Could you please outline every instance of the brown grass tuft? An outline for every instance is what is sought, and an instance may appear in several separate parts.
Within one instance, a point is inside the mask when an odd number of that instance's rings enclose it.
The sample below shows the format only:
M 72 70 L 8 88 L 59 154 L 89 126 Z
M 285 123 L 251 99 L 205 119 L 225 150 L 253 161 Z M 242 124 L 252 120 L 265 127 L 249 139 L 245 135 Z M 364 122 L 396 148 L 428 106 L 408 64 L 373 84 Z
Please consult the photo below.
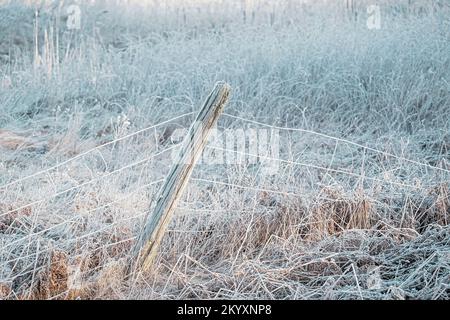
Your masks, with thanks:
M 33 294 L 31 298 L 34 299 L 48 299 L 59 295 L 67 291 L 68 287 L 69 274 L 68 269 L 68 256 L 65 252 L 57 250 L 52 250 L 49 263 L 48 268 L 39 274 L 37 283 Z
M 327 188 L 322 191 L 329 197 L 315 205 L 311 212 L 310 219 L 310 237 L 313 239 L 320 239 L 326 236 L 339 233 L 345 230 L 356 229 L 368 229 L 372 227 L 373 206 L 371 200 L 361 192 L 357 192 L 347 195 L 338 190 Z

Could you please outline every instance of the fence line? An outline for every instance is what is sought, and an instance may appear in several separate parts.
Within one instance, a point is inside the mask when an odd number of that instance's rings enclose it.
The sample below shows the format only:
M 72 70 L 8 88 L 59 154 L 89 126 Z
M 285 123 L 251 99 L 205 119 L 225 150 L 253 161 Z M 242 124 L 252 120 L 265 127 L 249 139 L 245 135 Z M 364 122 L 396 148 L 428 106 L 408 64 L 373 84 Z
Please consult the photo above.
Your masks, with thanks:
M 175 145 L 164 150 L 154 154 L 150 157 L 130 164 L 108 173 L 100 177 L 92 179 L 83 183 L 79 185 L 62 191 L 54 194 L 52 196 L 29 203 L 20 207 L 1 213 L 0 216 L 1 217 L 17 211 L 43 202 L 69 192 L 80 188 L 93 183 L 94 182 L 99 181 L 116 173 L 135 166 L 139 165 L 148 161 L 166 152 L 176 148 L 179 145 Z
M 195 112 L 189 112 L 159 123 L 126 135 L 122 137 L 118 138 L 95 147 L 77 155 L 58 164 L 43 170 L 37 172 L 25 177 L 21 178 L 0 186 L 0 189 L 3 189 L 15 184 L 29 179 L 42 174 L 53 170 L 69 163 L 73 161 L 81 158 L 91 153 L 104 147 L 118 142 L 119 141 L 126 139 L 144 132 L 156 128 L 187 116 L 193 115 Z
M 275 161 L 288 164 L 295 165 L 342 174 L 373 181 L 384 184 L 388 184 L 416 189 L 425 190 L 421 187 L 367 176 L 348 171 L 306 163 L 261 155 L 229 149 L 212 146 L 206 146 L 207 148 Z M 302 132 L 311 134 L 356 146 L 371 151 L 417 165 L 447 173 L 450 173 L 450 170 L 433 166 L 428 164 L 402 157 L 348 140 L 335 137 L 310 130 L 296 128 L 280 127 L 232 115 L 226 113 L 223 115 L 239 120 L 275 129 L 281 130 Z M 142 164 L 164 153 L 179 147 L 181 145 L 173 145 L 146 158 L 124 166 L 118 169 L 65 190 L 55 193 L 49 197 L 38 200 L 0 214 L 0 217 L 16 212 L 22 209 L 42 203 L 74 190 L 76 190 L 129 168 Z M 193 111 L 162 122 L 98 146 L 54 166 L 0 186 L 0 189 L 6 188 L 17 183 L 21 182 L 44 173 L 49 172 L 70 162 L 79 159 L 92 152 L 101 148 L 173 121 L 193 114 Z M 42 230 L 31 232 L 20 238 L 16 239 L 2 247 L 1 250 L 5 250 L 16 244 L 23 242 L 28 241 L 28 245 L 22 249 L 29 252 L 32 238 L 40 235 L 57 228 L 77 221 L 81 216 L 75 216 Z M 200 178 L 191 178 L 192 181 L 202 182 L 254 191 L 264 192 L 289 196 L 302 197 L 302 195 L 293 192 L 268 189 L 225 182 Z M 144 216 L 147 212 L 140 212 L 139 214 L 124 218 L 88 233 L 65 240 L 69 243 L 82 240 L 111 229 L 127 221 L 140 218 Z M 90 213 L 122 201 L 126 199 L 140 190 L 162 182 L 166 180 L 165 178 L 156 180 L 144 185 L 140 186 L 125 196 L 118 199 L 88 210 L 84 213 Z M 52 248 L 47 248 L 41 251 L 38 246 L 35 252 L 30 255 L 24 256 L 20 256 L 11 260 L 2 262 L 3 265 L 22 260 L 48 252 Z M 90 252 L 114 245 L 117 243 L 110 243 L 87 251 Z M 135 236 L 127 240 L 119 240 L 120 243 L 138 238 Z M 182 207 L 178 210 L 197 210 Z M 167 230 L 171 232 L 183 232 L 178 230 Z M 13 252 L 7 252 L 11 256 Z
M 307 133 L 319 136 L 359 147 L 390 157 L 417 165 L 426 167 L 430 169 L 437 170 L 450 174 L 450 170 L 448 170 L 410 159 L 394 155 L 394 154 L 367 146 L 348 140 L 310 130 L 298 128 L 281 127 L 233 115 L 227 113 L 223 113 L 224 116 L 267 127 L 274 129 L 289 131 L 294 131 Z M 84 152 L 60 163 L 56 165 L 22 178 L 20 178 L 4 185 L 0 186 L 1 190 L 10 186 L 26 180 L 53 170 L 85 156 L 104 147 L 136 135 L 151 129 L 153 129 L 184 117 L 195 114 L 193 112 L 189 112 L 140 130 L 95 147 Z M 328 168 L 318 167 L 318 169 L 333 170 Z M 20 210 L 28 206 L 28 205 L 12 211 Z M 344 171 L 340 173 L 349 173 Z M 284 161 L 288 160 L 278 159 Z
M 398 186 L 424 190 L 426 190 L 418 186 L 417 186 L 370 177 L 355 173 L 342 170 L 329 168 L 311 164 L 259 155 L 223 148 L 211 146 L 206 146 L 206 148 L 214 149 L 227 152 L 234 152 L 242 155 L 246 155 L 258 158 L 258 157 L 274 161 L 322 170 L 329 172 L 339 173 L 355 177 Z M 49 197 L 35 201 L 0 214 L 1 217 L 25 208 L 41 203 L 93 183 L 94 182 L 99 181 L 116 173 L 143 163 L 166 152 L 179 147 L 179 145 L 174 145 L 155 154 L 150 157 L 133 163 L 106 174 L 100 177 L 92 179 L 79 185 L 70 188 L 54 194 Z M 245 121 L 260 124 L 271 128 L 298 131 L 315 134 L 340 141 L 343 139 L 333 137 L 312 131 L 303 129 L 278 127 L 239 117 L 231 116 Z M 361 145 L 347 140 L 342 140 L 345 142 L 384 154 L 385 152 Z M 417 164 L 428 166 L 432 168 L 441 170 L 450 173 L 448 170 L 417 162 Z M 403 158 L 387 153 L 389 155 L 396 158 L 415 163 L 416 161 Z M 99 148 L 95 148 L 85 152 L 86 154 Z M 50 167 L 46 172 L 52 170 Z M 138 132 L 141 132 L 147 129 L 144 129 Z M 22 179 L 22 181 L 26 179 L 26 177 Z M 231 115 L 225 114 L 223 114 L 229 116 Z M 169 120 L 163 123 L 167 123 Z M 70 159 L 66 161 L 71 161 Z M 74 157 L 73 160 L 77 157 Z
M 75 222 L 80 216 L 75 217 L 71 218 L 60 223 L 52 226 L 48 228 L 37 232 L 31 233 L 19 239 L 13 241 L 2 247 L 4 249 L 9 247 L 15 244 L 35 236 L 45 233 L 58 227 L 62 226 L 71 222 Z M 115 200 L 89 210 L 83 213 L 84 214 L 90 213 L 98 210 L 102 208 L 105 208 L 113 204 L 118 203 L 122 201 L 127 199 L 130 195 L 134 194 L 139 191 L 148 187 L 155 185 L 164 181 L 166 179 L 160 179 L 144 185 L 129 193 L 125 196 Z M 113 226 L 117 223 L 122 222 L 127 220 L 119 220 L 114 223 L 109 225 L 108 228 Z M 85 237 L 86 235 L 81 236 Z M 76 238 L 79 239 L 81 238 Z
M 189 180 L 194 181 L 210 183 L 227 186 L 234 187 L 242 189 L 246 189 L 254 191 L 266 192 L 271 193 L 283 195 L 294 196 L 300 197 L 302 195 L 296 193 L 281 191 L 268 189 L 264 188 L 260 188 L 245 186 L 237 184 L 230 183 L 214 180 L 205 179 L 201 178 L 192 178 Z
M 418 186 L 383 180 L 381 179 L 370 177 L 355 173 L 337 169 L 333 169 L 316 165 L 305 163 L 288 160 L 277 158 L 270 157 L 262 155 L 258 155 L 240 151 L 218 147 L 212 146 L 207 146 L 207 148 L 212 149 L 228 152 L 237 153 L 243 155 L 247 155 L 258 158 L 263 158 L 269 160 L 277 161 L 279 162 L 302 166 L 317 169 L 339 173 L 348 175 L 356 177 L 363 179 L 371 180 L 382 183 L 386 183 L 403 187 L 407 187 L 415 189 L 419 189 L 426 190 Z
M 112 228 L 117 225 L 126 221 L 142 217 L 147 213 L 145 212 L 140 212 L 140 213 L 115 222 L 95 231 L 67 240 L 67 242 L 72 242 L 87 238 Z M 254 188 L 237 184 L 232 184 L 216 181 L 197 178 L 193 178 L 192 181 L 208 182 L 231 186 L 239 188 L 248 189 L 254 191 L 260 191 L 274 193 L 283 195 L 300 196 L 300 194 L 285 192 L 263 188 Z M 33 233 L 27 235 L 19 239 L 13 241 L 2 247 L 2 250 L 35 236 L 42 234 L 67 223 L 74 222 L 77 220 L 73 218 L 54 225 L 46 229 Z M 95 208 L 86 211 L 86 213 L 93 212 L 99 209 L 124 200 L 128 198 L 132 194 L 136 193 L 138 191 L 155 184 L 160 183 L 165 179 L 160 179 L 148 184 L 141 186 L 132 192 L 121 198 Z M 17 261 L 47 252 L 50 249 L 45 249 L 26 256 L 23 256 L 2 262 L 5 264 Z M 186 207 L 182 207 L 177 210 L 197 210 Z M 167 230 L 171 232 L 177 232 L 177 230 Z M 100 247 L 104 249 L 104 246 Z M 93 250 L 100 249 L 97 248 Z
M 190 178 L 191 181 L 210 183 L 244 189 L 254 191 L 264 192 L 286 196 L 291 196 L 300 197 L 303 195 L 287 191 L 282 191 L 265 188 L 251 187 L 238 184 L 200 178 Z M 163 178 L 141 186 L 129 193 L 125 196 L 89 210 L 84 213 L 90 213 L 109 206 L 115 203 L 118 203 L 126 199 L 131 195 L 150 186 L 163 182 L 165 179 Z M 34 233 L 28 234 L 24 237 L 15 240 L 2 247 L 3 250 L 15 244 L 33 237 L 44 233 L 71 222 L 75 222 L 78 217 L 74 217 L 74 218 L 67 220 L 43 230 Z M 99 233 L 115 226 L 116 225 L 125 221 L 134 219 L 145 215 L 145 213 L 140 213 L 140 214 L 117 221 L 114 223 L 91 233 L 85 234 L 79 237 L 68 240 L 70 242 L 79 240 Z M 177 210 L 198 210 L 187 207 L 181 207 Z M 211 211 L 218 211 L 216 210 L 208 210 Z M 225 151 L 231 151 L 230 149 Z M 198 209 L 204 211 L 203 209 Z
M 260 191 L 292 196 L 300 196 L 302 195 L 290 192 L 286 192 L 264 188 L 255 188 L 237 184 L 233 184 L 224 182 L 198 178 L 191 178 L 192 181 L 206 182 L 235 187 L 255 191 Z M 139 218 L 145 216 L 146 212 L 140 212 L 139 214 L 114 222 L 114 223 L 89 233 L 67 240 L 69 242 L 79 241 L 85 238 L 91 237 L 99 233 L 103 232 L 116 226 L 123 222 Z M 92 212 L 109 205 L 124 200 L 139 190 L 143 189 L 147 187 L 161 182 L 165 179 L 159 179 L 149 184 L 143 185 L 126 196 L 98 207 L 92 209 L 86 212 Z M 22 256 L 2 262 L 3 265 L 22 260 L 48 252 L 52 248 L 47 248 L 33 253 L 26 256 Z M 9 247 L 12 245 L 36 235 L 46 232 L 60 225 L 60 224 L 46 229 L 34 234 L 30 234 L 24 237 L 6 245 L 2 249 Z M 88 251 L 89 253 L 124 242 L 138 238 L 134 236 L 128 239 L 122 239 L 117 242 L 108 244 Z M 182 207 L 177 210 L 197 210 L 185 207 Z M 167 230 L 171 232 L 177 232 L 181 230 Z M 73 221 L 69 219 L 63 223 L 67 223 Z M 85 252 L 74 257 L 85 255 Z M 17 277 L 23 275 L 23 273 L 14 277 Z
M 140 212 L 139 214 L 117 221 L 114 223 L 102 228 L 86 234 L 65 241 L 70 242 L 78 241 L 82 239 L 90 237 L 107 230 L 112 228 L 117 225 L 126 221 L 136 219 L 145 216 L 146 212 Z M 52 248 L 47 248 L 42 250 L 35 252 L 25 256 L 22 256 L 5 261 L 2 261 L 2 265 L 3 265 L 29 258 L 48 252 Z M 53 229 L 56 225 L 40 232 L 28 235 L 4 246 L 1 248 L 2 250 L 14 244 L 36 235 Z M 136 239 L 137 235 L 130 238 L 113 243 L 109 243 L 97 248 L 87 251 L 90 253 L 111 246 L 115 245 L 118 243 Z M 180 208 L 177 210 L 197 210 L 184 207 Z M 177 230 L 169 229 L 168 232 L 182 232 L 181 230 Z M 87 253 L 84 253 L 74 256 L 75 258 Z M 89 211 L 95 211 L 101 207 L 95 208 Z M 125 197 L 121 199 L 113 202 L 118 202 L 125 199 Z M 14 277 L 17 277 L 27 273 L 23 273 Z M 70 222 L 70 220 L 64 222 Z
M 233 115 L 227 113 L 223 113 L 224 116 L 259 125 L 275 129 L 287 131 L 293 131 L 307 133 L 352 145 L 393 158 L 431 169 L 441 171 L 446 173 L 450 173 L 450 170 L 438 167 L 418 161 L 398 156 L 388 152 L 377 149 L 345 139 L 336 137 L 311 130 L 297 128 L 293 128 L 277 126 Z M 194 112 L 189 112 L 148 127 L 142 129 L 132 133 L 105 143 L 88 150 L 62 162 L 56 165 L 15 180 L 0 186 L 1 190 L 10 186 L 37 176 L 51 171 L 83 157 L 106 146 L 110 145 L 147 131 L 161 126 L 190 115 L 194 115 Z
M 121 223 L 138 218 L 145 216 L 145 212 L 140 212 L 139 214 L 123 219 L 107 226 L 84 235 L 66 240 L 67 243 L 75 242 L 88 237 L 95 235 L 112 228 L 120 223 Z M 47 252 L 47 251 L 52 248 L 47 248 L 33 253 L 26 256 L 22 256 L 6 261 L 1 262 L 4 264 L 8 264 L 12 262 L 18 261 L 23 259 L 28 258 Z M 3 249 L 11 245 L 12 243 L 5 246 L 1 249 Z M 27 237 L 22 237 L 24 238 L 22 238 L 18 240 L 22 241 Z M 96 250 L 104 247 L 103 245 L 102 247 L 93 249 Z M 105 244 L 105 246 L 112 245 L 110 244 Z
M 192 181 L 207 182 L 230 186 L 255 191 L 259 191 L 284 195 L 295 196 L 299 197 L 302 195 L 289 192 L 286 192 L 264 188 L 257 188 L 245 186 L 237 184 L 233 184 L 217 181 L 197 178 L 193 178 Z M 138 214 L 115 222 L 93 232 L 89 233 L 67 240 L 69 242 L 77 241 L 84 239 L 112 228 L 117 225 L 126 221 L 142 217 L 147 213 L 145 211 Z M 58 227 L 71 222 L 75 222 L 78 217 L 75 217 L 43 230 L 29 234 L 19 239 L 13 241 L 2 247 L 3 250 L 13 245 L 21 242 L 54 229 Z M 163 182 L 165 179 L 159 179 L 145 185 L 141 186 L 132 192 L 121 198 L 107 203 L 87 211 L 85 213 L 93 212 L 99 209 L 124 200 L 128 198 L 132 194 L 136 193 L 138 191 L 155 184 Z M 22 256 L 2 263 L 9 263 L 44 253 L 49 249 L 45 249 L 27 256 Z M 197 210 L 195 209 L 191 209 L 187 207 L 182 207 L 177 210 Z M 169 230 L 172 232 L 176 230 Z
M 232 186 L 238 188 L 271 193 L 284 195 L 295 196 L 300 197 L 301 195 L 296 193 L 274 190 L 263 188 L 257 188 L 234 184 L 217 181 L 198 178 L 193 178 L 189 180 L 196 181 L 214 183 L 223 185 Z M 45 229 L 41 230 L 37 232 L 31 233 L 21 238 L 15 240 L 9 243 L 2 247 L 3 250 L 15 244 L 26 240 L 34 236 L 38 236 L 56 228 L 62 226 L 71 222 L 75 222 L 80 216 L 69 218 L 69 219 Z M 115 200 L 89 210 L 83 213 L 85 214 L 90 213 L 109 206 L 127 199 L 130 195 L 134 194 L 139 191 L 148 187 L 155 185 L 164 181 L 165 179 L 163 178 L 141 186 L 135 190 L 129 193 L 125 196 Z M 113 227 L 117 224 L 121 223 L 125 221 L 133 219 L 138 218 L 144 215 L 146 213 L 140 213 L 140 214 L 117 221 L 105 227 L 88 234 L 85 234 L 79 237 L 68 240 L 69 242 L 82 239 L 96 234 Z M 197 210 L 187 207 L 182 207 L 177 210 Z
M 360 147 L 366 150 L 372 151 L 390 157 L 417 165 L 426 167 L 430 169 L 437 170 L 447 173 L 450 173 L 450 170 L 449 170 L 414 160 L 394 155 L 394 154 L 367 146 L 345 139 L 336 137 L 329 135 L 310 130 L 298 128 L 293 128 L 277 126 L 237 116 L 226 113 L 222 114 L 228 117 L 255 124 L 275 129 L 287 131 L 293 131 L 307 133 L 319 136 L 341 142 Z

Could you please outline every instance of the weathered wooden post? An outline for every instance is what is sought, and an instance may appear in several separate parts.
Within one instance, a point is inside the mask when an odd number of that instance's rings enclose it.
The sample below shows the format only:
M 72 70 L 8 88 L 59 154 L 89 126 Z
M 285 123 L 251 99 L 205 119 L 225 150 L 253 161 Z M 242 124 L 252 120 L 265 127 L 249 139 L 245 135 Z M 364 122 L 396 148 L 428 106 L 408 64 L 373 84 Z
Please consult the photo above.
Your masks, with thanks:
M 149 269 L 157 253 L 158 248 L 170 221 L 172 215 L 179 201 L 188 182 L 194 167 L 202 152 L 206 144 L 212 128 L 214 127 L 228 99 L 230 91 L 230 86 L 224 82 L 220 82 L 215 85 L 213 90 L 208 97 L 183 141 L 178 159 L 176 159 L 160 191 L 155 208 L 152 214 L 148 216 L 145 226 L 138 239 L 134 248 L 131 263 L 137 263 L 137 267 L 144 271 Z

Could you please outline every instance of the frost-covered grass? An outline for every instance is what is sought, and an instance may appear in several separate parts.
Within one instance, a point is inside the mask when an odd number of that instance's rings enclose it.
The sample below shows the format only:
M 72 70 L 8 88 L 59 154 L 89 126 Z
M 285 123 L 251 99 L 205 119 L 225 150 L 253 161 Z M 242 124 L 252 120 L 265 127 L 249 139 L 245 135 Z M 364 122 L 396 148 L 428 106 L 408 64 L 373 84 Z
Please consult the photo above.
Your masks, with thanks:
M 384 3 L 381 30 L 367 29 L 365 8 L 361 1 L 356 20 L 337 5 L 309 5 L 292 10 L 258 11 L 254 19 L 249 12 L 244 23 L 240 9 L 213 11 L 179 8 L 146 10 L 105 3 L 82 6 L 82 30 L 67 31 L 64 6 L 42 7 L 35 21 L 35 7 L 18 2 L 0 4 L 0 240 L 0 298 L 150 298 L 163 299 L 186 298 L 351 299 L 412 298 L 445 299 L 449 297 L 450 273 L 450 190 L 450 23 L 447 6 L 437 8 L 433 15 L 411 13 Z M 279 174 L 265 176 L 257 165 L 199 165 L 165 237 L 153 271 L 125 281 L 123 271 L 130 249 L 171 163 L 172 142 L 166 136 L 174 128 L 189 125 L 207 93 L 219 79 L 228 82 L 233 89 L 231 100 L 218 124 L 220 129 L 241 129 L 261 127 L 249 120 L 285 128 L 280 130 Z M 153 126 L 182 115 L 168 124 Z

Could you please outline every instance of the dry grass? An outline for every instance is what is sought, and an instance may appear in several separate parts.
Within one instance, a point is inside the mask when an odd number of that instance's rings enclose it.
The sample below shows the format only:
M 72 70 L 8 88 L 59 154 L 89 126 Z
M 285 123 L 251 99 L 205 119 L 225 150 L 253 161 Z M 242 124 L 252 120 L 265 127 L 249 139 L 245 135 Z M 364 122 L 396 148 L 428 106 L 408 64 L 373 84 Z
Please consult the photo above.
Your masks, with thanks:
M 224 10 L 213 22 L 208 11 L 170 10 L 164 15 L 130 6 L 125 9 L 97 1 L 95 5 L 83 4 L 83 30 L 68 32 L 65 28 L 64 7 L 41 8 L 36 32 L 33 8 L 20 3 L 0 4 L 0 108 L 0 219 L 0 299 L 213 299 L 448 299 L 450 294 L 450 124 L 449 120 L 450 92 L 449 20 L 443 5 L 436 10 L 419 13 L 388 1 L 384 3 L 383 29 L 374 31 L 366 29 L 363 6 L 350 16 L 338 6 L 311 5 L 286 11 L 278 7 L 268 15 L 262 10 L 255 16 Z M 280 151 L 277 175 L 262 174 L 261 164 L 199 165 L 165 236 L 153 270 L 145 274 L 135 271 L 127 278 L 127 259 L 171 163 L 171 152 L 177 149 L 172 134 L 175 129 L 188 126 L 207 91 L 216 80 L 225 80 L 233 86 L 233 96 L 219 124 L 220 129 L 268 128 L 251 121 L 277 126 L 280 132 Z

